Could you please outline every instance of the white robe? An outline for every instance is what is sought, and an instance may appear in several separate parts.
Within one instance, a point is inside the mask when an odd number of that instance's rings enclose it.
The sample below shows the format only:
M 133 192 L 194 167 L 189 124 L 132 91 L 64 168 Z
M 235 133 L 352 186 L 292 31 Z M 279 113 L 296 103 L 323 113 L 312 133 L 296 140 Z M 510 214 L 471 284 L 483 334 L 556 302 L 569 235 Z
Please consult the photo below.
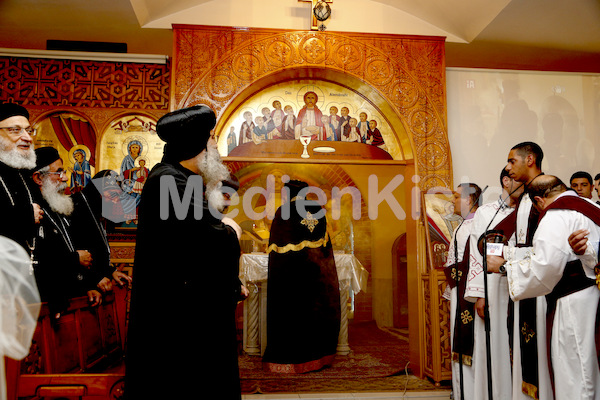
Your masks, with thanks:
M 506 277 L 498 274 L 488 274 L 488 305 L 490 320 L 490 344 L 493 396 L 493 400 L 510 400 L 512 395 L 511 384 L 512 386 L 509 338 L 507 327 L 507 318 L 509 295 Z M 492 229 L 515 210 L 507 206 L 500 200 L 480 206 L 474 216 L 470 237 L 470 251 L 469 272 L 466 285 L 465 299 L 474 303 L 480 298 L 484 298 L 483 258 L 478 249 L 478 240 L 488 226 Z M 474 399 L 488 399 L 488 386 L 485 324 L 483 318 L 476 317 L 474 329 L 474 350 L 472 367 L 474 371 Z
M 554 399 L 547 360 L 546 337 L 545 331 L 546 323 L 546 300 L 544 296 L 536 298 L 536 324 L 538 328 L 537 337 L 538 363 L 538 375 L 539 379 L 538 394 L 539 399 L 546 400 Z M 531 247 L 524 247 L 516 248 L 514 244 L 525 244 L 527 236 L 529 214 L 533 205 L 527 193 L 522 197 L 518 210 L 517 221 L 517 228 L 515 233 L 509 242 L 509 246 L 505 246 L 504 253 L 504 257 L 507 261 L 525 257 L 531 253 Z M 513 351 L 513 364 L 512 380 L 513 400 L 531 400 L 531 397 L 523 393 L 522 389 L 523 383 L 521 361 L 521 352 L 519 339 L 521 335 L 521 330 L 519 324 L 519 301 L 514 301 L 514 310 L 513 341 L 512 347 Z
M 4 236 L 0 236 L 0 400 L 7 399 L 6 389 L 4 356 L 19 360 L 27 356 L 32 342 L 32 338 L 37 326 L 37 321 L 41 305 L 40 297 L 32 269 L 31 260 L 27 253 L 20 245 Z
M 600 292 L 597 287 L 593 286 L 561 298 L 557 302 L 552 332 L 551 349 L 556 399 L 600 399 L 600 373 L 596 355 L 595 336 L 595 324 L 596 312 L 600 298 Z M 507 265 L 507 275 L 511 297 L 516 300 L 550 294 L 562 276 L 566 263 L 578 259 L 568 244 L 568 236 L 577 229 L 586 229 L 590 232 L 586 255 L 582 258 L 586 275 L 595 280 L 594 266 L 597 261 L 596 250 L 600 239 L 600 228 L 581 213 L 569 210 L 550 209 L 541 220 L 533 240 L 533 250 L 523 259 L 511 258 Z M 564 192 L 561 196 L 577 195 L 571 192 Z
M 462 224 L 454 230 L 448 251 L 447 261 L 445 265 L 446 268 L 455 264 L 455 254 L 454 237 L 459 229 L 456 239 L 457 243 L 457 256 L 458 262 L 461 262 L 465 251 L 466 242 L 469 237 L 473 219 L 468 217 Z M 454 328 L 457 305 L 457 296 L 458 286 L 450 290 L 448 284 L 443 298 L 450 300 L 450 321 L 451 345 L 454 340 Z M 474 394 L 474 371 L 472 367 L 463 364 L 463 377 L 464 399 L 475 399 Z M 452 382 L 454 398 L 460 399 L 460 365 L 458 361 L 452 361 Z

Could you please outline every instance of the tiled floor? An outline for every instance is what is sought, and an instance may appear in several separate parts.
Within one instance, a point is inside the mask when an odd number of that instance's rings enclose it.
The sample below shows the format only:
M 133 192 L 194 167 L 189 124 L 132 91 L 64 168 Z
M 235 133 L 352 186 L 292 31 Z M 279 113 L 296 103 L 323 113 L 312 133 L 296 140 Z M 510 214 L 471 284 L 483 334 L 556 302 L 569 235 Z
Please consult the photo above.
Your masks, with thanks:
M 300 399 L 323 400 L 339 400 L 343 399 L 354 400 L 396 400 L 407 399 L 430 400 L 445 400 L 450 399 L 450 390 L 442 390 L 440 391 L 410 392 L 405 393 L 399 392 L 387 392 L 377 393 L 373 392 L 351 393 L 322 393 L 284 394 L 261 394 L 243 395 L 242 400 L 283 400 Z

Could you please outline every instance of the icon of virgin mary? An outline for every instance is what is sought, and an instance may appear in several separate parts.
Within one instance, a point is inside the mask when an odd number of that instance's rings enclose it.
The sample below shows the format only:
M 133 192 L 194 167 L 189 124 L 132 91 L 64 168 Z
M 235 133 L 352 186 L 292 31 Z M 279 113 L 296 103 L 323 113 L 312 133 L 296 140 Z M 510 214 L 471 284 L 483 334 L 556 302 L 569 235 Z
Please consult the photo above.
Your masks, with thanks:
M 140 167 L 136 167 L 135 161 L 141 156 L 144 150 L 144 146 L 142 143 L 142 139 L 138 137 L 133 137 L 127 144 L 127 153 L 123 159 L 121 165 L 121 174 L 120 179 L 122 179 L 121 185 L 123 192 L 129 195 L 130 201 L 125 202 L 123 206 L 127 221 L 137 220 L 137 208 L 141 195 L 134 190 L 136 179 L 136 174 Z

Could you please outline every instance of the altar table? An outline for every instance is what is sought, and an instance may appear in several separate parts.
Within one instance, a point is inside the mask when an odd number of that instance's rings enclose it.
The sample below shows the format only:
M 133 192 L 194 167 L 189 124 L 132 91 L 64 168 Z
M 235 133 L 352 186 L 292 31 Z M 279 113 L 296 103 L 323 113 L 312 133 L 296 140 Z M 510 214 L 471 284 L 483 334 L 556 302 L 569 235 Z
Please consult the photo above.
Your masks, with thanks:
M 268 261 L 268 255 L 264 253 L 250 253 L 241 255 L 240 263 L 239 276 L 242 282 L 250 290 L 250 297 L 244 302 L 243 317 L 243 350 L 250 355 L 263 356 L 267 343 L 266 330 Z M 353 254 L 337 253 L 334 254 L 339 283 L 341 311 L 340 332 L 338 339 L 337 354 L 346 356 L 350 351 L 348 340 L 348 300 L 351 292 L 357 294 L 362 290 L 366 290 L 368 277 L 368 272 Z

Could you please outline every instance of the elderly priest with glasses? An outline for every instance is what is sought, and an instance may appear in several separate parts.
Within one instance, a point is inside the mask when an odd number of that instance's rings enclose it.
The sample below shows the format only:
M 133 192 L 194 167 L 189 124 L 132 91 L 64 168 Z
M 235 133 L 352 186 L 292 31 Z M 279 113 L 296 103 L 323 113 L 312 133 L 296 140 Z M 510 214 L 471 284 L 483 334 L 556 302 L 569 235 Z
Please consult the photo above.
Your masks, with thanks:
M 0 104 L 0 222 L 0 234 L 14 240 L 30 253 L 34 245 L 35 228 L 42 217 L 42 212 L 40 206 L 34 202 L 31 189 L 28 183 L 29 170 L 35 167 L 36 161 L 33 145 L 33 136 L 35 136 L 35 130 L 30 124 L 28 111 L 22 106 L 11 103 Z

